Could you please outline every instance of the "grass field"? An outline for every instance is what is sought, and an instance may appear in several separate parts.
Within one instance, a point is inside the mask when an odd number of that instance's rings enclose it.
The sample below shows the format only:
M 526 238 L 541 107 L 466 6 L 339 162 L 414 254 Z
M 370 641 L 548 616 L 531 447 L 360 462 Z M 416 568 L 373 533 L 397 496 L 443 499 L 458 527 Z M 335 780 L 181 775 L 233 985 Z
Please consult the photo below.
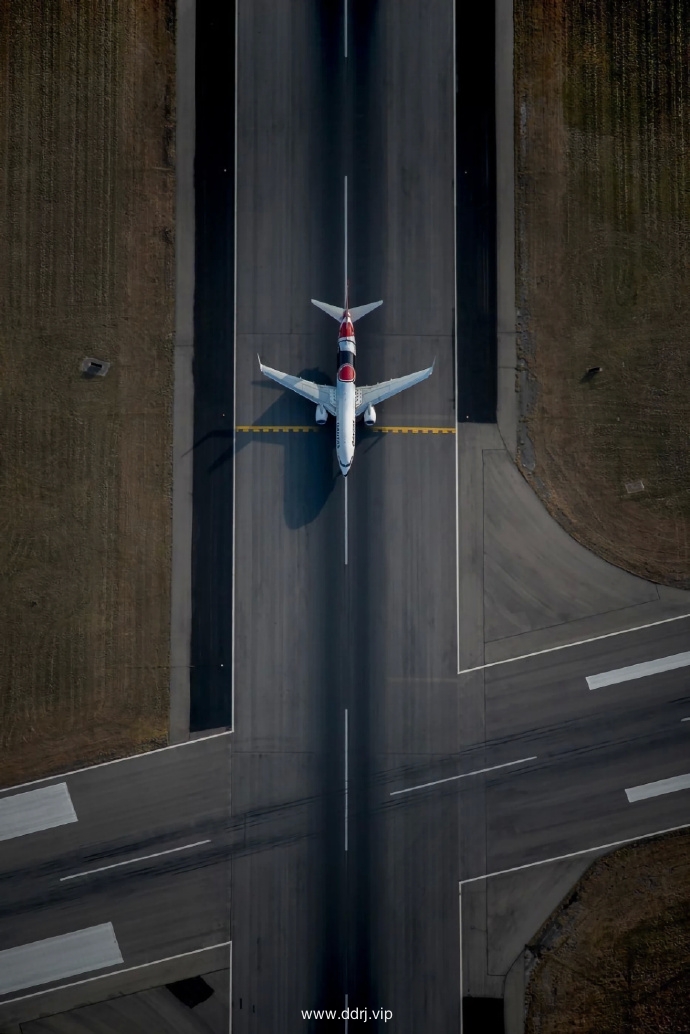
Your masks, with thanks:
M 1 0 L 0 5 L 0 680 L 0 785 L 164 743 L 167 738 L 171 513 L 171 436 L 174 237 L 174 0 L 54 0 Z M 113 363 L 106 378 L 84 379 L 79 366 L 86 355 Z
M 519 461 L 523 472 L 557 520 L 577 539 L 611 562 L 655 581 L 690 588 L 690 350 L 687 343 L 690 311 L 690 88 L 686 71 L 690 46 L 690 8 L 685 0 L 515 0 L 517 295 L 523 415 Z M 602 371 L 583 381 L 587 369 L 599 366 Z M 642 481 L 642 490 L 629 493 L 625 486 Z
M 690 834 L 685 832 L 663 840 L 632 845 L 596 862 L 527 950 L 531 958 L 531 974 L 528 986 L 526 1034 L 681 1034 L 690 1030 Z

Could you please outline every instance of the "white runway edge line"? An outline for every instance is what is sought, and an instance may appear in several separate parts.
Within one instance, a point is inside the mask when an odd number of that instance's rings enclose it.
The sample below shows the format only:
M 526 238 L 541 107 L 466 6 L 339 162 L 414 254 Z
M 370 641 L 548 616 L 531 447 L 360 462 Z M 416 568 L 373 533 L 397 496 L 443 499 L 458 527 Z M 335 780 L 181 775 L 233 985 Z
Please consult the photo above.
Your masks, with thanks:
M 84 871 L 60 878 L 60 882 L 64 882 L 82 877 L 84 877 L 116 868 L 166 856 L 188 850 L 211 843 L 210 839 L 200 841 L 144 856 L 141 856 L 128 860 L 111 864 L 93 869 Z
M 232 942 L 226 941 L 163 958 L 122 969 L 115 969 L 105 973 L 64 984 L 51 987 L 25 995 L 7 999 L 0 999 L 0 1009 L 4 1006 L 91 983 L 95 981 L 123 975 L 197 955 L 201 953 L 230 947 Z
M 461 1004 L 463 999 L 464 978 L 463 973 L 463 937 L 462 896 L 463 886 L 471 884 L 549 864 L 572 859 L 594 853 L 607 851 L 633 843 L 662 836 L 690 828 L 690 822 L 676 826 L 639 835 L 577 851 L 555 856 L 465 879 L 459 881 L 458 889 L 459 897 L 459 978 L 460 998 Z M 462 1032 L 462 1008 L 460 1031 Z
M 230 942 L 229 953 L 229 995 L 228 1000 L 229 1004 L 228 1017 L 228 1034 L 232 1034 L 233 999 L 233 951 L 232 942 Z
M 538 759 L 537 755 L 514 761 L 480 769 L 454 776 L 418 785 L 401 790 L 391 792 L 390 796 L 400 795 L 449 782 L 458 780 L 514 766 Z
M 614 637 L 628 634 L 673 622 L 690 618 L 690 612 L 680 615 L 621 630 L 603 634 L 589 638 L 544 649 L 496 661 L 490 662 L 470 668 L 459 670 L 457 674 L 462 675 L 543 655 L 595 642 Z
M 629 803 L 647 799 L 687 789 L 690 789 L 690 774 L 683 774 L 677 776 L 642 784 L 626 789 L 625 792 Z
M 344 178 L 344 297 L 345 300 L 348 295 L 348 181 L 347 174 Z M 348 485 L 347 476 L 344 479 L 344 565 L 348 566 Z M 345 0 L 345 30 L 346 48 L 345 57 L 347 57 L 347 0 Z
M 232 574 L 231 581 L 231 642 L 232 656 L 231 679 L 231 733 L 235 730 L 235 714 L 236 602 L 236 504 L 237 494 L 236 490 L 237 420 L 237 310 L 238 232 L 238 101 L 239 69 L 239 2 L 235 2 L 235 7 L 234 104 L 234 159 L 233 270 L 233 421 L 232 444 L 233 457 L 232 466 L 232 530 L 231 553 Z
M 123 960 L 112 924 L 108 922 L 68 933 L 24 944 L 0 951 L 0 995 L 33 986 L 48 983 L 91 970 L 101 969 L 121 964 Z
M 651 660 L 597 674 L 586 678 L 587 683 L 590 690 L 641 678 L 690 665 L 690 652 L 681 653 Z
M 151 757 L 165 752 L 193 746 L 207 741 L 231 735 L 232 729 L 220 732 L 155 749 L 72 770 L 31 780 L 11 787 L 0 788 L 0 795 L 10 794 L 14 791 L 26 787 L 56 780 L 63 780 L 69 777 L 84 774 L 95 770 L 113 765 Z
M 0 798 L 0 842 L 78 821 L 66 783 L 62 782 L 46 787 Z
M 690 828 L 690 822 L 654 831 L 649 833 L 636 835 L 613 842 L 598 845 L 588 848 L 551 857 L 469 878 L 459 881 L 461 886 L 494 878 L 498 876 L 506 875 L 540 866 L 570 859 L 602 851 L 606 851 L 632 843 L 662 836 Z

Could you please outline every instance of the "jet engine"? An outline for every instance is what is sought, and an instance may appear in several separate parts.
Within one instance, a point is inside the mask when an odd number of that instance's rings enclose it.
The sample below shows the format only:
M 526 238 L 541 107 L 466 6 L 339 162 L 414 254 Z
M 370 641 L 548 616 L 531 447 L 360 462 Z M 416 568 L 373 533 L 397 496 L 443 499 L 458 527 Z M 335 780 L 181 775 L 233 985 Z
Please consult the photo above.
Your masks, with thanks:
M 365 410 L 363 415 L 363 419 L 366 426 L 371 427 L 375 425 L 376 421 L 376 412 L 374 406 L 370 404 Z
M 315 420 L 318 425 L 322 425 L 326 424 L 328 415 L 325 407 L 321 404 L 317 404 L 316 409 L 315 416 Z

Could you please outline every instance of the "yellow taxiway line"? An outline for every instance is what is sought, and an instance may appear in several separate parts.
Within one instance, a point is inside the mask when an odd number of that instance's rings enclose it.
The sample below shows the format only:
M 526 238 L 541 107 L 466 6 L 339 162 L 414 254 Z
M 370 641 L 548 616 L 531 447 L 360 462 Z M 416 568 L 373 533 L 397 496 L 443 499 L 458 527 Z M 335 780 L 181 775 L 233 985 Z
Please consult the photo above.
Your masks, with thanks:
M 289 425 L 285 426 L 273 425 L 238 425 L 235 430 L 239 433 L 255 433 L 314 432 L 326 429 L 319 426 L 311 426 Z M 391 426 L 377 426 L 365 430 L 381 433 L 408 434 L 455 434 L 455 427 Z

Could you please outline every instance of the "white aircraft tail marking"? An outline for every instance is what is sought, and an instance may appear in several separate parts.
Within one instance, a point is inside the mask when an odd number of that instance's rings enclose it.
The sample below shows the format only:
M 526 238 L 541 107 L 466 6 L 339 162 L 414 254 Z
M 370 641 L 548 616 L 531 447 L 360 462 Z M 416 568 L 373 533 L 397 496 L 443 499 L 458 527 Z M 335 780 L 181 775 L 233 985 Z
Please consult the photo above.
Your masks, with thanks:
M 327 314 L 338 321 L 341 322 L 347 310 L 315 299 L 311 299 L 312 303 Z M 353 322 L 367 314 L 382 305 L 382 300 L 355 307 L 349 310 L 350 317 Z

